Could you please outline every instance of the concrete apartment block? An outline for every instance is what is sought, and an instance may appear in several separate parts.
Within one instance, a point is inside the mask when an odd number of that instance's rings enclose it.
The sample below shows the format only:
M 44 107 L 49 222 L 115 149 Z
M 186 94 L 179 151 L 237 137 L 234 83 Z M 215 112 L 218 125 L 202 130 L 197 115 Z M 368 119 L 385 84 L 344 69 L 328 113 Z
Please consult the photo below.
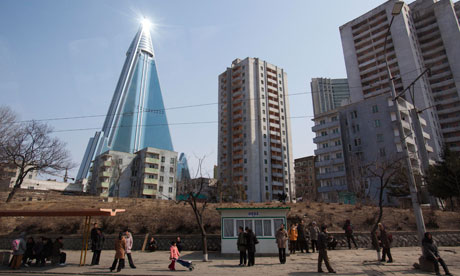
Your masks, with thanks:
M 295 180 L 296 190 L 296 198 L 302 198 L 303 201 L 309 200 L 313 201 L 317 199 L 317 191 L 318 187 L 316 179 L 316 168 L 315 166 L 316 156 L 309 156 L 305 157 L 294 159 Z
M 218 157 L 218 177 L 222 184 L 223 189 L 232 192 L 239 191 L 233 200 L 241 200 L 259 202 L 277 200 L 279 194 L 286 194 L 290 200 L 295 197 L 294 175 L 292 153 L 287 82 L 287 75 L 282 68 L 275 66 L 257 58 L 247 58 L 243 60 L 237 59 L 218 77 L 219 104 Z
M 177 153 L 172 151 L 147 147 L 133 154 L 129 153 L 110 150 L 96 157 L 91 170 L 91 175 L 89 185 L 89 192 L 104 197 L 135 197 L 161 199 L 175 199 L 176 193 L 176 184 L 175 177 L 177 165 Z

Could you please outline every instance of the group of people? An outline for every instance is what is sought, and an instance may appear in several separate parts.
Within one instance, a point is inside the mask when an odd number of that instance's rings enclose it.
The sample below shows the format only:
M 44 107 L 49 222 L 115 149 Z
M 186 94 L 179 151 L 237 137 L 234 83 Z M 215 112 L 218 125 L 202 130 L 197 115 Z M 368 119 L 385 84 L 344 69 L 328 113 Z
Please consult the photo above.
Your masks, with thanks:
M 239 266 L 252 266 L 255 264 L 255 260 L 256 244 L 259 243 L 256 236 L 252 230 L 248 227 L 244 228 L 241 226 L 239 226 L 238 231 L 237 247 L 240 254 L 240 261 Z
M 327 226 L 323 225 L 320 231 L 316 224 L 317 223 L 312 224 L 314 232 L 310 230 L 310 238 L 313 237 L 312 242 L 312 250 L 314 253 L 315 247 L 318 252 L 318 272 L 323 272 L 322 267 L 322 263 L 324 262 L 329 273 L 336 273 L 330 264 L 329 259 L 327 254 L 328 242 L 328 237 Z M 296 234 L 292 232 L 295 227 L 293 224 L 289 230 L 289 235 L 286 230 L 284 224 L 282 224 L 276 233 L 276 243 L 278 247 L 279 253 L 279 259 L 281 264 L 286 264 L 286 244 L 289 238 L 291 248 L 293 248 L 297 245 L 292 243 L 292 236 Z M 297 227 L 297 231 L 300 229 L 305 229 L 303 226 L 303 221 Z M 307 248 L 306 252 L 309 253 L 308 248 Z M 297 238 L 301 235 L 297 234 Z M 294 251 L 291 249 L 291 253 Z
M 45 266 L 46 262 L 50 261 L 52 265 L 65 265 L 66 259 L 66 253 L 62 252 L 63 244 L 63 237 L 58 237 L 54 242 L 50 239 L 45 237 L 40 237 L 37 241 L 32 237 L 25 238 L 25 233 L 21 233 L 19 237 L 13 240 L 11 246 L 13 256 L 8 266 L 13 269 L 19 269 L 21 265 L 28 267 L 35 261 L 35 266 Z

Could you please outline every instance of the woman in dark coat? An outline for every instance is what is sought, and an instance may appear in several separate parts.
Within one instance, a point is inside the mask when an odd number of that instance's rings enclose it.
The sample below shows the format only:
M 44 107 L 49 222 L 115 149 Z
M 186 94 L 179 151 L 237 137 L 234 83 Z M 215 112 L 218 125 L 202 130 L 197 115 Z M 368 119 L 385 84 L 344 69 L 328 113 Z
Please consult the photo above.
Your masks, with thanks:
M 26 246 L 26 250 L 23 259 L 23 265 L 27 267 L 28 266 L 29 266 L 34 258 L 35 258 L 33 250 L 35 246 L 35 242 L 32 236 L 27 239 Z
M 247 247 L 248 253 L 248 266 L 252 266 L 255 264 L 255 260 L 256 244 L 258 244 L 258 241 L 255 235 L 252 230 L 247 227 L 246 228 Z
M 438 249 L 436 243 L 432 238 L 432 237 L 431 233 L 427 232 L 426 232 L 422 241 L 423 252 L 423 256 L 424 256 L 426 260 L 433 262 L 436 275 L 441 275 L 439 269 L 439 265 L 440 263 L 444 270 L 446 275 L 451 275 L 446 264 L 445 264 L 444 260 L 440 257 Z

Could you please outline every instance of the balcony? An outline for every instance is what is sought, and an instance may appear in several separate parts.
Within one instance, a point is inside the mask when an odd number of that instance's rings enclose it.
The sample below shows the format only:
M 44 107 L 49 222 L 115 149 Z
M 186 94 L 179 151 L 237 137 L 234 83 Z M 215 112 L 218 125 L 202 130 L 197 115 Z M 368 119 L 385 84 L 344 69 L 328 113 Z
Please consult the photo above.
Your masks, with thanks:
M 333 127 L 338 127 L 339 125 L 339 121 L 333 121 L 322 124 L 319 124 L 312 127 L 312 131 L 315 132 L 316 132 Z
M 272 154 L 271 158 L 275 160 L 282 161 L 282 157 L 280 156 L 273 156 Z
M 323 142 L 334 139 L 337 139 L 341 137 L 340 134 L 341 133 L 333 133 L 323 136 L 318 136 L 313 139 L 313 142 L 317 144 Z
M 315 167 L 321 167 L 333 165 L 339 164 L 343 164 L 344 163 L 344 159 L 342 158 L 336 158 L 334 159 L 326 160 L 315 162 Z
M 112 173 L 107 171 L 103 171 L 99 172 L 99 177 L 111 177 Z
M 143 178 L 143 184 L 157 184 L 158 186 L 159 181 L 158 179 L 148 178 Z
M 283 174 L 281 173 L 272 173 L 272 176 L 277 177 L 278 177 L 282 178 L 283 176 Z
M 348 190 L 348 189 L 347 185 L 339 185 L 335 186 L 332 186 L 318 187 L 318 192 L 321 193 L 336 191 L 344 191 Z
M 111 167 L 112 165 L 112 161 L 105 161 L 101 163 L 101 167 Z
M 159 169 L 155 168 L 144 168 L 144 173 L 147 174 L 157 174 L 159 173 Z
M 277 164 L 271 164 L 271 167 L 275 169 L 283 169 L 283 165 Z
M 281 140 L 277 139 L 275 139 L 271 138 L 270 141 L 271 143 L 280 144 L 281 144 Z
M 111 184 L 107 181 L 102 181 L 101 183 L 100 181 L 100 186 L 104 188 L 108 188 L 110 185 Z
M 315 155 L 318 155 L 326 153 L 338 151 L 342 151 L 343 150 L 342 145 L 337 145 L 339 146 L 333 146 L 325 148 L 316 149 L 314 152 L 315 152 Z
M 156 195 L 156 191 L 152 189 L 150 189 L 144 188 L 142 192 L 143 195 Z
M 344 177 L 346 176 L 346 172 L 344 171 L 337 171 L 333 172 L 323 173 L 317 174 L 317 180 L 329 179 L 333 178 Z
M 145 159 L 145 163 L 149 164 L 153 164 L 158 163 L 161 161 L 158 159 L 146 157 Z

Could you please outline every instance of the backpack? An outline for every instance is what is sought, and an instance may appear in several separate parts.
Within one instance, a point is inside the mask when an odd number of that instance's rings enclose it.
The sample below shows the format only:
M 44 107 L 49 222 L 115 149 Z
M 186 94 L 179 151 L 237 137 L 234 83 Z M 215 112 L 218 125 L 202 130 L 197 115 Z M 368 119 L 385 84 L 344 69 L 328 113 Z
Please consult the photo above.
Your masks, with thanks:
M 12 241 L 11 245 L 11 249 L 14 251 L 18 251 L 20 246 L 20 240 L 18 239 L 16 239 Z

